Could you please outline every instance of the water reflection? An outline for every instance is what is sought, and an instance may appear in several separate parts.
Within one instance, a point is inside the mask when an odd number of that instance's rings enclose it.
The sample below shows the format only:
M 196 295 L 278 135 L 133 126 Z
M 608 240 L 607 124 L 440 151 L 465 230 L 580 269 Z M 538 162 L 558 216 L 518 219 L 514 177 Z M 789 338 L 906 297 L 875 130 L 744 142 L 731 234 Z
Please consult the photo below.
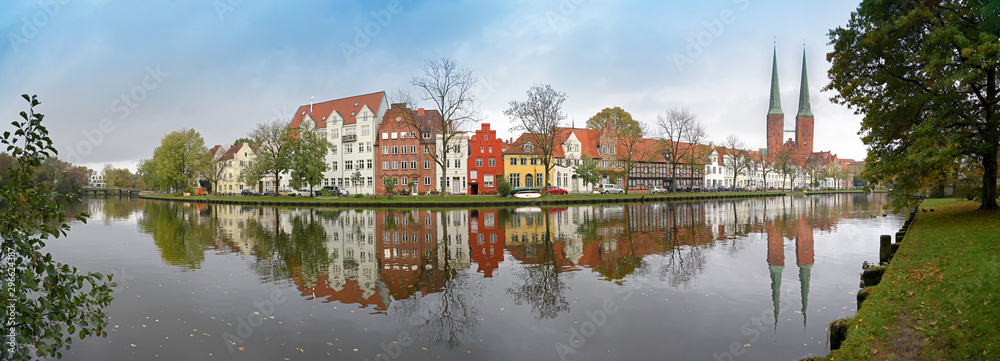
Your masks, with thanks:
M 786 250 L 794 252 L 800 304 L 793 306 L 806 326 L 816 236 L 834 231 L 844 219 L 867 219 L 880 209 L 883 196 L 845 195 L 789 197 L 727 201 L 586 206 L 576 207 L 463 210 L 340 210 L 208 205 L 145 201 L 87 203 L 87 211 L 106 222 L 135 222 L 140 231 L 151 236 L 163 262 L 184 271 L 201 268 L 209 252 L 241 255 L 262 283 L 290 283 L 305 299 L 325 304 L 348 304 L 374 314 L 382 314 L 402 326 L 411 327 L 434 342 L 452 350 L 476 338 L 482 329 L 484 294 L 490 291 L 481 281 L 509 272 L 493 293 L 525 308 L 536 321 L 555 320 L 574 311 L 572 301 L 582 293 L 574 288 L 576 275 L 590 275 L 606 284 L 624 285 L 639 279 L 657 280 L 671 289 L 684 290 L 696 287 L 709 268 L 713 254 L 738 259 L 755 243 L 766 243 L 766 259 L 747 260 L 768 271 L 770 290 L 762 286 L 758 293 L 770 299 L 776 333 L 783 304 L 782 281 L 786 268 Z

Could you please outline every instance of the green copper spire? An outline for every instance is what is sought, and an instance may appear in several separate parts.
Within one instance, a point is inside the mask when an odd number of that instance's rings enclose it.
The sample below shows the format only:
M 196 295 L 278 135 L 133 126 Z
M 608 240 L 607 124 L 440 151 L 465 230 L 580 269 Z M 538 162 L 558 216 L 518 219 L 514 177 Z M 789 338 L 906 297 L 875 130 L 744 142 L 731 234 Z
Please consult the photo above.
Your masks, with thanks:
M 775 47 L 773 57 L 772 74 L 771 85 L 770 100 L 769 105 L 770 105 L 768 114 L 783 114 L 781 107 L 777 65 L 776 58 L 776 49 Z
M 777 329 L 778 317 L 780 311 L 780 303 L 781 281 L 783 266 L 769 266 L 770 273 L 771 285 L 773 308 L 773 314 L 775 326 L 775 333 Z
M 803 326 L 806 327 L 807 319 L 808 299 L 811 276 L 811 270 L 812 264 L 800 266 L 799 270 L 800 292 L 801 292 L 802 304 L 801 312 L 803 316 Z
M 808 86 L 807 74 L 806 57 L 805 50 L 803 50 L 803 56 L 801 80 L 800 89 L 799 106 L 798 115 L 811 116 L 814 114 L 811 111 Z

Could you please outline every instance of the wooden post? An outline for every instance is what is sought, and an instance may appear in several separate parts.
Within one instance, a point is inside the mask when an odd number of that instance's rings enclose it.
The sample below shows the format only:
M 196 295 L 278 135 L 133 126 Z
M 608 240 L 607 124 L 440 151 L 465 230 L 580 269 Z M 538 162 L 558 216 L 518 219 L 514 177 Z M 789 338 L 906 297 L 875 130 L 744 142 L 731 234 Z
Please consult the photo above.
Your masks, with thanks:
M 880 253 L 879 251 L 880 258 L 880 264 L 888 263 L 892 256 L 891 251 L 892 237 L 889 235 L 880 235 Z
M 896 240 L 896 243 L 901 243 L 903 240 L 906 232 L 904 231 L 899 231 L 901 232 L 897 232 L 895 236 Z

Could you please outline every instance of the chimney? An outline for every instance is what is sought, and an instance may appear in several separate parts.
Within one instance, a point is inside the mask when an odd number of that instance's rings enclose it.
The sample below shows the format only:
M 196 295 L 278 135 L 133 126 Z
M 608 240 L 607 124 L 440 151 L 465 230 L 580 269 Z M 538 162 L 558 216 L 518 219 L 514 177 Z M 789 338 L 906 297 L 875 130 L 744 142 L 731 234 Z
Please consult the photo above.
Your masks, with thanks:
M 310 115 L 313 111 L 313 101 L 314 97 L 312 95 L 310 98 Z
M 418 115 L 424 115 L 425 113 L 425 109 L 423 108 L 418 108 Z

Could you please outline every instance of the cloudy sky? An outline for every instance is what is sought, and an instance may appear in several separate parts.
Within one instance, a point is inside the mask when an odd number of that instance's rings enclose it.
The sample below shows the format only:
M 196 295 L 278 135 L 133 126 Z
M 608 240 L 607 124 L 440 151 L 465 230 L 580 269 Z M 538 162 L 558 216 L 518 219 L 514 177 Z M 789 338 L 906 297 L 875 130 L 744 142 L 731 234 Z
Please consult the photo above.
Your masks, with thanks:
M 864 159 L 865 149 L 857 134 L 861 118 L 846 107 L 829 102 L 832 92 L 820 92 L 827 83 L 828 29 L 845 24 L 859 1 L 800 0 L 606 1 L 574 0 L 488 1 L 333 1 L 149 0 L 44 0 L 40 1 L 4 1 L 0 7 L 0 113 L 4 131 L 26 106 L 20 94 L 38 94 L 46 123 L 62 159 L 98 168 L 107 163 L 134 169 L 138 159 L 149 158 L 165 133 L 191 127 L 200 132 L 208 146 L 231 143 L 258 123 L 289 116 L 299 105 L 366 93 L 406 89 L 425 59 L 451 57 L 479 77 L 480 110 L 504 138 L 513 137 L 510 120 L 501 114 L 511 100 L 521 100 L 532 83 L 549 84 L 568 95 L 564 110 L 578 127 L 604 107 L 619 106 L 651 125 L 658 115 L 675 106 L 691 109 L 705 124 L 716 143 L 735 133 L 753 147 L 764 147 L 772 48 L 776 44 L 786 130 L 792 128 L 797 105 L 803 48 L 808 61 L 811 98 L 816 120 L 816 150 L 830 150 L 844 158 Z

